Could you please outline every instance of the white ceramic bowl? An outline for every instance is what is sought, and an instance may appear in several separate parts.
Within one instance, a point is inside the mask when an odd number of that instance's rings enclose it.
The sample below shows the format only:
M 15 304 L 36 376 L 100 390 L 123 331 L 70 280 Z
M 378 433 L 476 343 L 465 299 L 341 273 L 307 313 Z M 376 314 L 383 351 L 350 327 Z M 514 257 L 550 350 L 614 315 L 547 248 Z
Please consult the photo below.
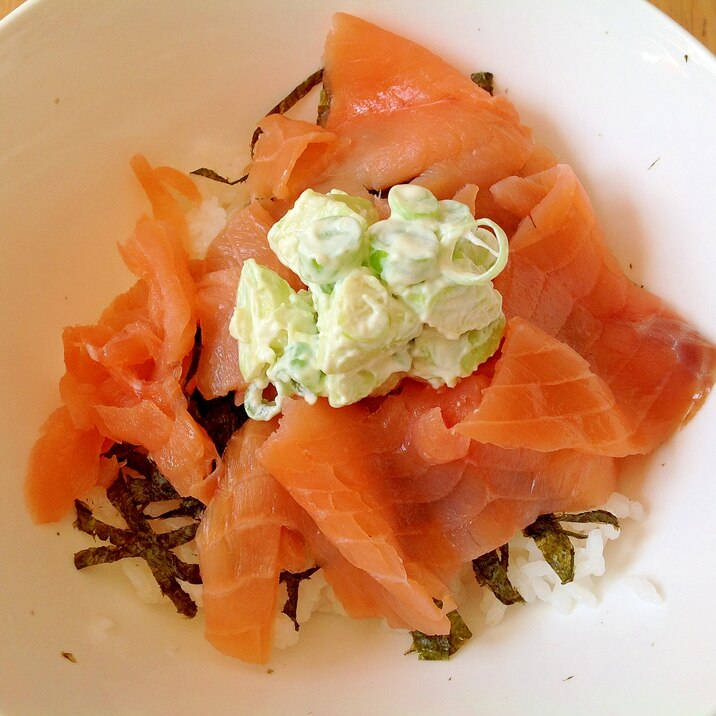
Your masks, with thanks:
M 614 249 L 630 276 L 670 301 L 712 338 L 716 338 L 716 291 L 714 287 L 716 60 L 690 36 L 641 0 L 452 0 L 446 5 L 428 0 L 331 0 L 244 2 L 240 0 L 85 0 L 79 3 L 32 0 L 0 23 L 0 281 L 2 395 L 0 473 L 4 505 L 0 547 L 0 711 L 4 714 L 435 714 L 713 714 L 716 708 L 713 546 L 716 542 L 715 399 L 621 489 L 645 502 L 649 519 L 609 548 L 609 573 L 599 584 L 600 606 L 564 617 L 543 609 L 519 609 L 496 628 L 480 629 L 468 647 L 449 663 L 422 663 L 403 655 L 407 639 L 375 626 L 325 617 L 308 626 L 298 647 L 277 653 L 269 672 L 222 657 L 203 641 L 200 620 L 185 622 L 164 606 L 144 606 L 112 568 L 75 572 L 71 552 L 87 542 L 68 524 L 33 527 L 24 511 L 21 490 L 26 457 L 40 424 L 58 401 L 56 382 L 62 372 L 60 332 L 64 324 L 93 322 L 104 305 L 131 281 L 115 250 L 147 206 L 129 171 L 128 157 L 141 150 L 155 165 L 233 167 L 239 164 L 255 121 L 293 86 L 319 66 L 324 38 L 334 9 L 353 11 L 425 44 L 467 72 L 489 68 L 539 138 L 573 166 L 584 181 Z M 666 600 L 662 607 L 643 604 L 624 586 L 623 577 L 634 574 L 651 577 Z M 60 656 L 62 651 L 74 653 L 76 664 Z

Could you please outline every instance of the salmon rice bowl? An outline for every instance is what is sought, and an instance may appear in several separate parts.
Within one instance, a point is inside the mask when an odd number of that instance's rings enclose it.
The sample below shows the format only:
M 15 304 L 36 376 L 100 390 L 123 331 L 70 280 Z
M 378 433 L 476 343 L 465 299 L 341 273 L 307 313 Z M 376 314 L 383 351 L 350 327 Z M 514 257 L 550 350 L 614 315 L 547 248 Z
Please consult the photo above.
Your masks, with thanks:
M 136 281 L 104 310 L 95 324 L 69 326 L 62 334 L 66 370 L 60 382 L 61 404 L 47 419 L 29 457 L 24 493 L 31 516 L 38 524 L 68 520 L 93 538 L 73 556 L 78 570 L 116 562 L 147 599 L 168 599 L 183 616 L 203 615 L 206 639 L 221 653 L 251 663 L 270 664 L 277 647 L 293 644 L 312 612 L 334 611 L 355 619 L 374 619 L 405 634 L 405 651 L 423 660 L 445 660 L 468 649 L 473 630 L 462 606 L 476 599 L 488 625 L 523 603 L 548 602 L 566 614 L 578 603 L 595 606 L 594 580 L 605 572 L 605 545 L 646 514 L 618 489 L 632 458 L 651 454 L 697 414 L 716 377 L 716 346 L 655 294 L 632 282 L 611 251 L 589 197 L 577 174 L 534 135 L 485 67 L 468 76 L 419 44 L 350 14 L 337 13 L 327 34 L 321 67 L 258 121 L 245 171 L 228 177 L 205 165 L 186 172 L 136 153 L 128 162 L 149 204 L 119 254 Z M 659 603 L 661 596 L 647 579 L 631 583 L 642 598 Z

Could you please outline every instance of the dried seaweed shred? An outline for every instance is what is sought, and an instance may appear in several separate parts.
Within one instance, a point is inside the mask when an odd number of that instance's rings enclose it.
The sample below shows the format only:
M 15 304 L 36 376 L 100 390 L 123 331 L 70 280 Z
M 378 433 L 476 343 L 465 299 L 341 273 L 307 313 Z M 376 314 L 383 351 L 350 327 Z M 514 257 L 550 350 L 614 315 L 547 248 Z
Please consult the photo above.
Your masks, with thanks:
M 382 189 L 367 189 L 368 193 L 377 198 L 381 199 L 386 198 L 390 188 L 384 188 Z
M 323 81 L 324 68 L 320 68 L 304 80 L 297 86 L 283 99 L 274 107 L 268 112 L 266 116 L 277 113 L 283 114 L 289 110 L 299 101 L 304 97 L 315 87 Z
M 234 180 L 230 180 L 226 177 L 222 176 L 212 169 L 204 167 L 201 167 L 190 172 L 190 174 L 200 176 L 214 181 L 232 186 L 247 180 L 249 174 L 246 174 Z
M 525 536 L 532 539 L 543 554 L 545 560 L 552 568 L 564 584 L 574 581 L 574 548 L 569 538 L 585 539 L 587 534 L 566 529 L 559 523 L 587 524 L 607 524 L 619 529 L 619 522 L 613 514 L 605 510 L 597 509 L 578 513 L 558 513 L 541 515 L 522 531 Z M 508 579 L 509 556 L 508 545 L 503 546 L 472 561 L 473 572 L 478 583 L 489 588 L 501 603 L 508 605 L 525 601 Z
M 619 523 L 617 518 L 611 513 L 605 510 L 598 509 L 579 513 L 557 513 L 553 514 L 554 519 L 560 522 L 574 523 L 609 524 L 619 529 Z
M 565 529 L 561 526 L 560 522 L 573 523 L 586 523 L 609 524 L 619 529 L 619 524 L 617 518 L 607 510 L 594 510 L 585 512 L 571 514 L 563 513 L 542 515 L 533 523 L 523 530 L 524 535 L 533 539 L 547 561 L 559 577 L 563 585 L 574 580 L 574 548 L 569 538 L 586 539 L 586 534 Z
M 574 579 L 574 548 L 570 540 L 569 536 L 552 515 L 541 515 L 533 523 L 523 530 L 523 534 L 527 537 L 532 538 L 547 562 L 559 577 L 562 584 L 566 584 Z
M 473 572 L 478 583 L 489 588 L 501 603 L 508 605 L 525 601 L 509 580 L 507 573 L 509 558 L 509 548 L 506 544 L 471 561 Z
M 475 72 L 470 75 L 471 80 L 482 89 L 488 92 L 492 96 L 494 92 L 494 75 L 490 72 Z
M 283 114 L 289 110 L 312 90 L 316 86 L 322 82 L 323 78 L 324 69 L 320 68 L 297 86 L 275 106 L 264 115 L 269 116 L 273 114 Z M 258 126 L 252 136 L 250 145 L 252 156 L 254 147 L 262 131 Z
M 75 499 L 76 517 L 74 527 L 108 544 L 79 551 L 73 556 L 77 570 L 130 557 L 139 557 L 146 561 L 163 594 L 171 600 L 179 613 L 192 618 L 197 613 L 197 606 L 180 584 L 179 580 L 194 584 L 201 584 L 199 564 L 182 562 L 172 550 L 194 540 L 205 505 L 193 498 L 181 498 L 148 457 L 130 446 L 118 445 L 109 452 L 124 462 L 116 480 L 106 491 L 108 500 L 123 518 L 128 527 L 122 528 L 107 524 L 96 518 L 87 504 Z M 164 533 L 157 533 L 152 526 L 152 520 L 165 519 L 171 517 L 183 517 L 190 520 L 188 524 Z M 170 501 L 173 505 L 155 517 L 144 514 L 148 504 Z
M 212 399 L 205 399 L 199 391 L 195 390 L 189 399 L 188 408 L 190 414 L 199 425 L 204 428 L 216 446 L 218 453 L 222 455 L 231 437 L 238 428 L 249 419 L 242 405 L 237 405 L 235 392 L 231 392 L 225 396 Z
M 447 614 L 450 621 L 450 632 L 446 635 L 427 635 L 419 631 L 411 631 L 412 645 L 406 654 L 417 652 L 418 660 L 445 661 L 460 649 L 462 645 L 472 637 L 471 632 L 457 611 L 453 610 Z
M 275 114 L 283 114 L 288 111 L 311 91 L 315 87 L 323 81 L 324 68 L 320 68 L 304 80 L 276 105 L 264 115 L 265 117 Z M 200 176 L 214 181 L 232 186 L 244 182 L 249 178 L 247 173 L 237 179 L 231 180 L 208 167 L 201 167 L 190 172 L 190 174 Z M 317 123 L 321 125 L 328 113 L 330 102 L 326 93 L 322 90 L 319 102 L 318 117 Z M 250 144 L 251 155 L 253 156 L 254 147 L 262 131 L 258 126 L 252 136 Z
M 329 90 L 327 90 L 324 83 L 321 89 L 317 111 L 317 118 L 316 122 L 320 127 L 325 127 L 329 116 L 332 96 Z
M 282 571 L 279 577 L 279 583 L 286 583 L 287 593 L 287 598 L 281 611 L 293 621 L 295 630 L 299 631 L 300 626 L 297 619 L 297 609 L 300 583 L 305 580 L 310 578 L 319 568 L 317 565 L 299 573 L 294 573 L 286 571 Z

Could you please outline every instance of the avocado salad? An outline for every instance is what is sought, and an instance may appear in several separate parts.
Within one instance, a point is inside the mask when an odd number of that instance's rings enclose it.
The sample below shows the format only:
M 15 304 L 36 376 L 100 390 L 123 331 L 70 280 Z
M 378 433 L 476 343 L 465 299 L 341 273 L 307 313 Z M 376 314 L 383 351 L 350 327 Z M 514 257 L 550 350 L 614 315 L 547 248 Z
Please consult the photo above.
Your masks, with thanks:
M 454 200 L 438 200 L 429 190 L 416 185 L 396 185 L 388 193 L 389 218 L 381 220 L 372 202 L 334 189 L 324 195 L 307 188 L 284 217 L 268 233 L 269 245 L 283 264 L 296 274 L 307 287 L 297 291 L 270 269 L 249 258 L 243 265 L 230 331 L 239 344 L 240 371 L 248 384 L 244 405 L 249 418 L 267 421 L 279 413 L 284 399 L 297 395 L 311 403 L 324 396 L 332 407 L 341 407 L 392 389 L 405 376 L 429 382 L 433 387 L 454 386 L 460 378 L 468 376 L 497 350 L 505 325 L 501 298 L 491 283 L 507 263 L 508 243 L 504 231 L 490 219 L 474 219 L 467 205 Z

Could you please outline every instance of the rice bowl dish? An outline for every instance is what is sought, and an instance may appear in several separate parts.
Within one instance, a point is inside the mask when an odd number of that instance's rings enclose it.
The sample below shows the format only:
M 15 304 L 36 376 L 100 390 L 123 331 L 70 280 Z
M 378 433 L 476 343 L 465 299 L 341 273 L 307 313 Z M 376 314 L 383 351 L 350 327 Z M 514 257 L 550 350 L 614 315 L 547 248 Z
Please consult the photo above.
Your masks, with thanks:
M 95 615 L 101 622 L 94 622 L 95 626 L 97 627 L 96 634 L 102 633 L 102 627 L 103 623 L 106 627 L 106 622 L 100 620 L 105 617 L 111 620 L 116 627 L 108 629 L 110 643 L 117 640 L 112 637 L 117 635 L 116 632 L 116 628 L 119 624 L 121 632 L 121 629 L 122 620 L 117 618 L 117 614 L 112 614 L 108 617 L 107 614 L 99 614 Z M 88 296 L 86 304 L 87 308 L 85 311 L 85 315 L 88 320 L 93 320 L 93 318 L 96 314 L 96 307 L 98 304 L 96 297 L 97 293 L 93 288 L 95 298 Z M 658 588 L 658 592 L 663 595 L 666 599 L 667 606 L 671 600 L 670 597 L 670 590 L 664 588 L 663 580 L 660 580 L 658 576 L 654 581 L 656 581 Z M 655 573 L 654 569 L 645 569 L 647 570 L 643 569 L 627 570 L 628 574 L 634 573 L 643 576 L 645 573 L 649 576 L 654 577 Z M 60 323 L 66 323 L 71 322 L 76 319 L 77 313 L 76 307 L 71 312 L 68 307 L 67 314 L 68 312 L 68 318 L 63 318 Z M 533 577 L 538 580 L 540 579 L 544 579 L 544 575 L 540 575 L 540 571 L 541 567 L 531 567 Z M 578 590 L 573 590 L 574 594 L 571 598 L 578 595 L 579 598 L 585 599 L 588 603 L 590 598 L 582 592 Z M 654 505 L 652 504 L 653 500 L 646 500 L 646 502 L 650 504 L 647 505 L 647 511 L 649 514 L 649 520 L 651 520 L 651 516 L 653 511 Z M 86 547 L 87 542 L 83 542 L 81 543 L 77 541 L 77 537 L 72 537 L 71 540 L 76 543 L 75 549 Z M 540 598 L 536 595 L 541 589 L 544 594 L 544 586 L 540 586 L 537 582 L 535 582 L 536 588 L 534 585 L 532 589 L 535 593 L 535 597 Z M 309 649 L 311 642 L 311 636 L 312 632 L 309 630 L 307 633 L 306 638 L 308 641 L 308 646 L 303 647 L 299 644 L 298 648 L 302 648 Z M 708 418 L 703 418 L 703 414 L 708 416 L 708 413 L 703 413 L 698 416 L 696 421 L 688 428 L 690 430 L 693 426 L 698 426 L 699 422 L 697 421 Z M 209 163 L 207 162 L 198 162 L 195 160 L 190 160 L 188 164 L 187 163 L 187 168 L 191 167 L 195 167 L 201 163 Z M 599 570 L 598 557 L 597 560 L 594 564 L 587 568 L 587 571 Z M 103 580 L 108 580 L 108 584 L 114 581 L 110 578 L 98 577 L 94 577 L 92 581 Z M 401 646 L 391 648 L 396 654 L 400 654 L 401 651 L 404 646 L 404 644 Z M 169 625 L 169 621 L 167 621 L 167 634 L 174 634 L 173 628 Z M 490 621 L 496 620 L 497 616 L 497 611 L 493 610 L 490 617 Z M 487 603 L 482 608 L 489 613 L 490 608 L 495 605 Z M 637 527 L 637 533 L 641 532 L 642 534 L 647 531 L 645 527 Z M 114 288 L 110 291 L 108 286 L 105 290 L 106 294 L 116 293 Z M 214 205 L 213 220 L 217 220 L 216 204 Z M 625 528 L 627 532 L 631 529 L 630 525 L 631 523 L 627 521 L 625 524 Z M 264 112 L 266 106 L 270 105 L 273 102 L 269 101 L 270 102 L 263 102 L 264 106 Z M 207 206 L 207 213 L 212 215 L 211 206 Z M 600 528 L 596 531 L 601 534 L 602 532 L 606 531 L 605 528 Z M 82 661 L 79 657 L 79 653 L 75 654 L 78 658 L 78 663 L 82 663 Z M 516 102 L 518 99 L 517 90 L 514 90 Z M 582 618 L 577 614 L 572 615 L 578 619 L 578 620 Z M 486 634 L 482 633 L 480 635 L 480 639 L 484 638 Z M 232 176 L 236 176 L 236 174 L 233 174 L 229 171 L 226 173 Z M 517 554 L 518 546 L 514 547 L 515 554 Z M 73 317 L 69 317 L 69 313 L 73 313 L 73 311 L 75 315 Z M 166 155 L 168 161 L 171 159 L 170 154 Z M 526 586 L 525 590 L 528 594 L 530 589 Z M 524 618 L 520 617 L 516 620 L 521 622 Z M 288 634 L 292 639 L 293 633 L 292 635 L 288 629 Z M 565 602 L 562 602 L 562 607 L 565 608 L 566 604 Z M 60 106 L 62 106 L 62 101 L 64 101 L 61 96 Z M 592 538 L 592 542 L 597 541 L 597 538 Z M 515 578 L 516 583 L 520 581 L 519 578 Z M 632 496 L 639 493 L 631 492 Z M 136 150 L 136 144 L 131 148 Z M 124 236 L 126 236 L 128 232 L 124 231 Z M 645 586 L 643 582 L 641 582 L 641 587 Z M 332 626 L 330 631 L 334 631 L 334 627 Z M 570 675 L 565 673 L 565 678 Z M 277 96 L 274 92 L 273 96 L 274 98 Z M 38 415 L 43 411 L 38 411 L 37 413 Z M 339 630 L 334 633 L 340 633 L 340 628 Z M 50 406 L 46 404 L 45 409 Z M 66 555 L 67 551 L 65 548 L 64 552 Z M 604 593 L 601 594 L 602 598 L 604 597 Z M 638 512 L 638 508 L 634 508 L 637 512 Z M 626 593 L 622 593 L 623 598 Z M 591 553 L 595 555 L 598 551 L 596 552 Z M 120 595 L 124 593 L 121 590 Z M 170 618 L 166 615 L 167 620 Z M 501 75 L 497 74 L 498 78 Z M 218 167 L 223 170 L 223 167 Z M 118 270 L 117 274 L 121 273 Z M 121 283 L 121 278 L 118 283 Z M 66 650 L 71 652 L 71 649 Z M 117 237 L 122 240 L 120 236 Z M 657 514 L 657 520 L 659 517 Z M 131 606 L 130 609 L 134 609 Z M 664 607 L 665 610 L 668 607 Z M 165 619 L 162 616 L 161 619 Z M 228 167 L 229 170 L 232 168 Z M 528 569 L 528 574 L 530 571 Z M 655 170 L 651 170 L 652 172 Z M 618 552 L 615 554 L 619 554 Z M 300 599 L 299 602 L 300 605 Z

